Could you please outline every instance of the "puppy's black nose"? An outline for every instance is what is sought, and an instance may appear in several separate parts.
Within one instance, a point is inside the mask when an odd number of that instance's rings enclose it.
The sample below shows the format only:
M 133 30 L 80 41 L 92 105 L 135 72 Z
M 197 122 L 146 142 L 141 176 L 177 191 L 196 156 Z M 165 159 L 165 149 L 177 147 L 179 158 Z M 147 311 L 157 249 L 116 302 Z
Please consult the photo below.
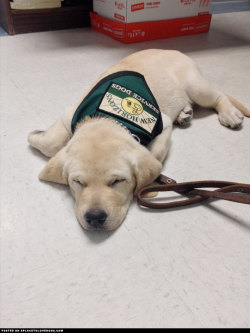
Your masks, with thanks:
M 90 210 L 85 213 L 84 217 L 88 224 L 92 225 L 90 226 L 98 227 L 102 225 L 106 221 L 107 215 L 105 211 L 96 209 L 92 209 L 94 210 Z

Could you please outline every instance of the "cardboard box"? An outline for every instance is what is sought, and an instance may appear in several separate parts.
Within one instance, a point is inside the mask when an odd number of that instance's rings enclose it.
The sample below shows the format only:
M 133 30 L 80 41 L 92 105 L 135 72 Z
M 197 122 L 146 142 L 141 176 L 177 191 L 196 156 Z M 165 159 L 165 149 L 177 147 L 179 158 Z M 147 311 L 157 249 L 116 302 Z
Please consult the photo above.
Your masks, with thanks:
M 128 23 L 118 21 L 101 16 L 92 12 L 90 14 L 92 28 L 97 31 L 101 32 L 119 41 L 126 43 L 130 43 L 155 39 L 173 37 L 192 34 L 203 33 L 208 32 L 210 27 L 211 15 L 209 14 L 190 17 L 173 19 L 167 20 L 151 21 Z
M 211 0 L 166 0 L 152 1 L 130 0 L 93 0 L 93 11 L 100 16 L 122 22 L 129 23 L 164 20 L 210 14 L 210 10 Z

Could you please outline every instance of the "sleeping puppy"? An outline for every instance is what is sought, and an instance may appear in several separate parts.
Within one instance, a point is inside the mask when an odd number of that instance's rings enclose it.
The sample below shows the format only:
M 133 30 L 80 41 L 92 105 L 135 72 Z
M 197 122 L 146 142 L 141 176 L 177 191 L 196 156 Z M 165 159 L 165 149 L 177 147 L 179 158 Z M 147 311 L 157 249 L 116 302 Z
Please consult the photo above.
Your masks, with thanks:
M 62 118 L 45 131 L 35 131 L 29 134 L 28 139 L 29 144 L 39 150 L 45 155 L 51 158 L 39 176 L 40 180 L 69 185 L 76 202 L 75 208 L 77 219 L 84 228 L 89 230 L 98 229 L 111 230 L 117 228 L 124 219 L 133 196 L 138 190 L 154 181 L 161 172 L 162 164 L 168 153 L 172 128 L 174 122 L 184 126 L 192 120 L 192 103 L 217 110 L 220 123 L 225 126 L 235 128 L 240 126 L 245 115 L 250 117 L 250 112 L 236 100 L 222 93 L 205 80 L 193 60 L 178 51 L 157 50 L 153 49 L 137 52 L 127 57 L 107 70 L 98 79 L 84 94 L 77 106 L 64 114 Z

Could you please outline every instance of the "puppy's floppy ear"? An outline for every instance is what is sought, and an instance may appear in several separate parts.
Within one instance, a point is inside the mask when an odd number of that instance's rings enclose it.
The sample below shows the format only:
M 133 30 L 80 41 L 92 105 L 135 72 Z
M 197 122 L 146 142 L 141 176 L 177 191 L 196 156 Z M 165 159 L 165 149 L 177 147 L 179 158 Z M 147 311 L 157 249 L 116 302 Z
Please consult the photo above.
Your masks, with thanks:
M 152 183 L 159 175 L 162 169 L 162 164 L 155 158 L 152 155 L 146 148 L 142 147 L 140 147 L 140 148 L 136 153 L 136 161 L 132 164 L 134 164 L 134 174 L 136 179 L 136 183 L 135 194 L 143 187 L 148 185 Z
M 64 147 L 53 157 L 50 159 L 44 169 L 40 172 L 39 177 L 40 180 L 58 183 L 61 184 L 68 185 L 68 181 L 63 169 L 64 169 L 64 164 L 67 156 L 66 147 Z

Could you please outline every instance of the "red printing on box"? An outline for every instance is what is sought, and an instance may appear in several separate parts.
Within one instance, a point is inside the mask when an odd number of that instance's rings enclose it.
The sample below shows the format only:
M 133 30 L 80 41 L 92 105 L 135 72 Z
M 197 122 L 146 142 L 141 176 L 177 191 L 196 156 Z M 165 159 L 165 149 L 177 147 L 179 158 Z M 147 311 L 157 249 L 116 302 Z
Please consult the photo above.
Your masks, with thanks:
M 140 10 L 143 10 L 144 8 L 144 2 L 140 3 L 131 5 L 131 10 L 132 12 Z
M 117 13 L 114 13 L 114 17 L 119 20 L 124 21 L 125 21 L 125 17 L 124 16 Z
M 165 20 L 144 22 L 128 23 L 120 22 L 100 16 L 95 13 L 91 12 L 90 15 L 91 21 L 91 25 L 93 29 L 108 35 L 119 41 L 128 43 L 164 38 L 180 36 L 184 35 L 201 33 L 208 32 L 210 24 L 211 18 L 211 14 L 197 16 L 184 18 Z
M 185 5 L 190 5 L 197 0 L 180 0 L 182 4 L 183 3 Z

